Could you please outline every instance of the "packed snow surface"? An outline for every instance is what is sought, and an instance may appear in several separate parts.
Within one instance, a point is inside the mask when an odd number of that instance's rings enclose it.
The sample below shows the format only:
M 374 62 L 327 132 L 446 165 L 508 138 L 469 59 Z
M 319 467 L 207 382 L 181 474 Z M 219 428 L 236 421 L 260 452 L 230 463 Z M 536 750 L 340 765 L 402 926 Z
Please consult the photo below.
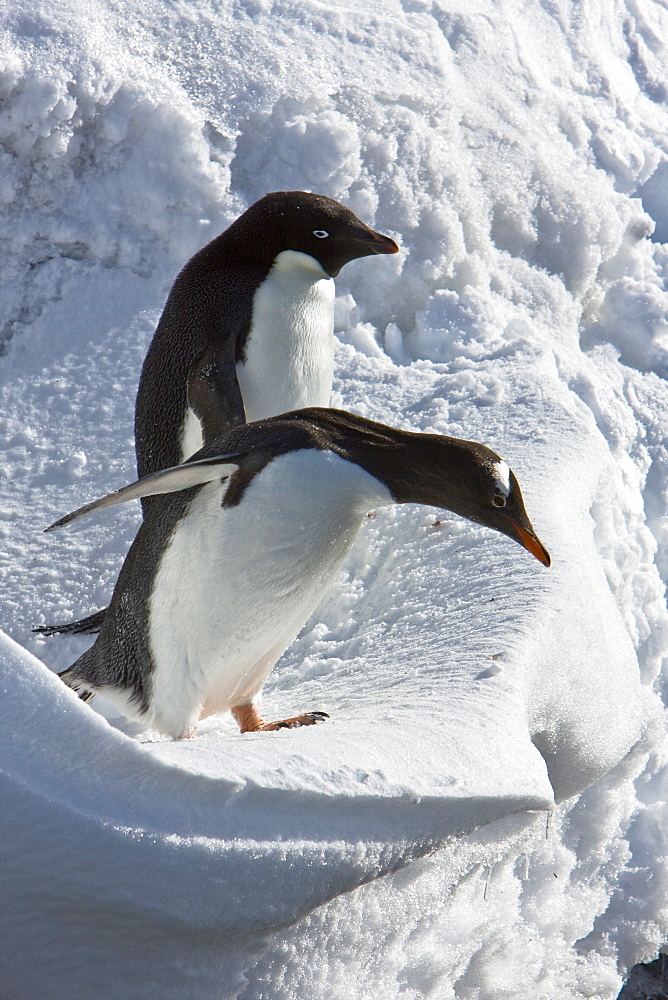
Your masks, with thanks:
M 3 999 L 386 1000 L 613 999 L 632 963 L 654 958 L 668 935 L 668 770 L 662 697 L 666 695 L 668 491 L 668 9 L 658 0 L 383 0 L 324 4 L 314 0 L 12 0 L 0 12 L 1 387 L 2 676 L 0 993 Z M 57 534 L 40 533 L 55 517 L 135 478 L 132 425 L 138 372 L 171 283 L 186 259 L 265 191 L 297 188 L 328 194 L 401 243 L 400 255 L 354 261 L 337 278 L 335 404 L 402 427 L 478 439 L 502 454 L 521 482 L 529 516 L 554 561 L 549 571 L 504 537 L 435 510 L 412 506 L 385 508 L 367 520 L 334 588 L 271 675 L 263 698 L 266 717 L 323 709 L 332 720 L 315 728 L 240 736 L 228 716 L 209 718 L 193 740 L 169 742 L 116 717 L 101 698 L 86 707 L 53 674 L 75 660 L 90 638 L 38 638 L 31 625 L 80 617 L 104 606 L 140 519 L 139 509 L 120 508 Z

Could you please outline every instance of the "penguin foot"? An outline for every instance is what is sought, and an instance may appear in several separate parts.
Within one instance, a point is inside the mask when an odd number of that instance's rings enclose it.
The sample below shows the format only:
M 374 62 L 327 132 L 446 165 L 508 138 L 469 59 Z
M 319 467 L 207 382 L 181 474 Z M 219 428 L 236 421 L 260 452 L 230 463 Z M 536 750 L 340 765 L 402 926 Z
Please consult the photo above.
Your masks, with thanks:
M 297 728 L 303 726 L 307 726 L 314 725 L 330 716 L 326 713 L 317 711 L 317 712 L 304 713 L 297 716 L 282 720 L 266 723 L 262 723 L 251 730 L 246 730 L 251 732 L 264 731 L 275 731 L 284 728 Z
M 326 713 L 317 711 L 306 713 L 286 719 L 272 722 L 264 722 L 255 705 L 236 706 L 231 709 L 232 713 L 238 724 L 242 733 L 250 732 L 275 731 L 284 728 L 297 728 L 303 726 L 315 725 L 330 716 Z

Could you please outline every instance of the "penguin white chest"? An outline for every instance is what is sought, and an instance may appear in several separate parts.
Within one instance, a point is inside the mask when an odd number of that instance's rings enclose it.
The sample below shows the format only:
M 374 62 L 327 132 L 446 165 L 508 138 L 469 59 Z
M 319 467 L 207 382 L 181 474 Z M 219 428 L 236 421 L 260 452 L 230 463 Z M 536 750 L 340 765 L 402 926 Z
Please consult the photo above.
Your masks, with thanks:
M 153 663 L 152 705 L 155 722 L 160 730 L 178 737 L 190 732 L 200 716 L 250 702 L 263 685 L 273 665 L 313 611 L 341 565 L 369 508 L 394 501 L 386 487 L 364 470 L 330 452 L 306 449 L 279 456 L 254 477 L 237 506 L 220 508 L 226 484 L 213 483 L 203 486 L 173 533 L 156 574 L 149 607 L 149 638 Z
M 246 341 L 244 360 L 237 365 L 236 371 L 248 422 L 308 406 L 328 406 L 330 398 L 333 372 L 334 282 L 312 256 L 295 251 L 283 251 L 277 257 L 268 276 L 256 292 L 253 301 L 251 328 Z
M 181 432 L 181 462 L 185 462 L 190 457 L 203 447 L 203 435 L 201 422 L 197 417 L 191 407 L 187 407 L 185 416 Z

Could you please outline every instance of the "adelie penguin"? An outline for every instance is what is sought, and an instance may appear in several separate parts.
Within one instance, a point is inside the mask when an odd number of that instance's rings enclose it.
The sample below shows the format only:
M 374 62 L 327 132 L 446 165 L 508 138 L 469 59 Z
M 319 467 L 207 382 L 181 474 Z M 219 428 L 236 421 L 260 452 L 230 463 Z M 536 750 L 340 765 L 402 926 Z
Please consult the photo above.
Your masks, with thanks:
M 366 256 L 399 252 L 394 240 L 370 229 L 347 208 L 326 196 L 298 191 L 269 193 L 250 207 L 228 229 L 193 256 L 176 278 L 146 357 L 141 374 L 135 410 L 135 444 L 139 477 L 180 463 L 232 427 L 302 407 L 329 405 L 333 373 L 334 279 L 346 263 Z M 34 629 L 42 634 L 98 632 L 104 615 L 104 609 L 80 621 Z
M 55 522 L 53 529 L 82 516 L 134 498 L 155 497 L 122 568 L 97 642 L 60 677 L 86 700 L 98 691 L 112 698 L 129 715 L 175 739 L 192 735 L 200 718 L 230 709 L 243 732 L 314 724 L 324 713 L 313 712 L 266 724 L 255 702 L 274 664 L 314 610 L 341 565 L 369 508 L 398 503 L 420 503 L 440 507 L 508 535 L 548 567 L 551 560 L 528 519 L 517 480 L 502 458 L 481 444 L 442 436 L 405 432 L 341 411 L 313 407 L 236 428 L 180 466 L 152 474 Z
M 333 378 L 334 277 L 352 260 L 370 255 L 398 253 L 395 241 L 370 229 L 344 206 L 325 196 L 297 191 L 270 193 L 254 204 L 224 232 L 196 254 L 177 276 L 143 365 L 136 402 L 135 439 L 139 476 L 178 464 L 234 426 L 307 406 L 328 406 Z

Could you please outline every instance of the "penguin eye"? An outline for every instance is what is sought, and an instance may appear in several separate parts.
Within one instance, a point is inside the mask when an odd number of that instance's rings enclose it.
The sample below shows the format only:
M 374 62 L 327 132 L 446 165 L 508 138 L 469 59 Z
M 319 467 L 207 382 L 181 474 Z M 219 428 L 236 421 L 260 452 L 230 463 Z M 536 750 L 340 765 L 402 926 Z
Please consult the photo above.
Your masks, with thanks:
M 498 507 L 505 507 L 506 503 L 506 498 L 502 494 L 498 493 L 493 498 L 493 504 Z
M 330 234 L 326 231 L 322 230 L 315 230 L 314 232 L 313 230 L 313 235 L 321 239 L 327 238 Z

